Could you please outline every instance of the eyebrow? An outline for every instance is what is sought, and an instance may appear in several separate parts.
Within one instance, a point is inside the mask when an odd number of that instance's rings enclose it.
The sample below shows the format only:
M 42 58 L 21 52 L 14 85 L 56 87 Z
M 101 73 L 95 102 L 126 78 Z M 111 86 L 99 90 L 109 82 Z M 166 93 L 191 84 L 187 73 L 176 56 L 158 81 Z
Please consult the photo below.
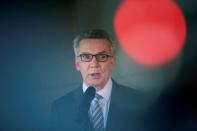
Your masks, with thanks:
M 106 54 L 108 52 L 106 51 L 102 51 L 100 52 L 96 53 L 98 54 Z M 81 54 L 90 54 L 92 53 L 86 52 L 81 52 Z

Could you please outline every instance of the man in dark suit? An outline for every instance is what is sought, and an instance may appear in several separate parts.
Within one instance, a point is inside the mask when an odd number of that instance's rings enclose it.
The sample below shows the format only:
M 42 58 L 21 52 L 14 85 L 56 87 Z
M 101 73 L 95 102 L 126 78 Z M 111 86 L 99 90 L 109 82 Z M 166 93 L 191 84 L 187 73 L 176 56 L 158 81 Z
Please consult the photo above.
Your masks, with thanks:
M 83 79 L 83 83 L 74 90 L 62 97 L 55 101 L 52 106 L 52 123 L 51 123 L 56 130 L 77 131 L 120 131 L 141 130 L 138 126 L 143 110 L 143 95 L 137 91 L 133 89 L 119 84 L 114 81 L 111 77 L 111 73 L 115 66 L 114 47 L 110 38 L 108 34 L 103 30 L 98 29 L 94 29 L 83 32 L 77 36 L 74 40 L 75 64 L 76 68 L 81 74 Z

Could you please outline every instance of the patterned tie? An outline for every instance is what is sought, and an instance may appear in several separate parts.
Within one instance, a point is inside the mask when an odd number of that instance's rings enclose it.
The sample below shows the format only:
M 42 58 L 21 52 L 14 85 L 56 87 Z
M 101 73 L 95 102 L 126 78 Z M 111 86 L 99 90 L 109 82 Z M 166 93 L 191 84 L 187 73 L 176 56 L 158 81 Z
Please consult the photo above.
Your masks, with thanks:
M 91 103 L 90 111 L 90 115 L 92 123 L 93 130 L 96 131 L 104 131 L 104 119 L 102 110 L 99 104 L 99 100 L 103 98 L 103 97 L 97 94 L 95 94 L 95 96 Z

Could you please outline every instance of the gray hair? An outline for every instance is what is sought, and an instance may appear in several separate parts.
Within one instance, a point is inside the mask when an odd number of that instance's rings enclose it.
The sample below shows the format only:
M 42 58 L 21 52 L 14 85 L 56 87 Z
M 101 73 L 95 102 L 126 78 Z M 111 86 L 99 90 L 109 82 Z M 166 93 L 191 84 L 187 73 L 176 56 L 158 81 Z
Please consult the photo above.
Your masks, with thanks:
M 109 35 L 105 30 L 99 29 L 93 29 L 91 30 L 87 30 L 83 32 L 82 32 L 74 38 L 73 45 L 75 55 L 77 56 L 79 52 L 79 44 L 81 40 L 86 39 L 105 39 L 109 41 L 109 47 L 110 51 L 112 54 L 113 56 L 115 53 L 115 48 L 112 41 L 109 36 Z

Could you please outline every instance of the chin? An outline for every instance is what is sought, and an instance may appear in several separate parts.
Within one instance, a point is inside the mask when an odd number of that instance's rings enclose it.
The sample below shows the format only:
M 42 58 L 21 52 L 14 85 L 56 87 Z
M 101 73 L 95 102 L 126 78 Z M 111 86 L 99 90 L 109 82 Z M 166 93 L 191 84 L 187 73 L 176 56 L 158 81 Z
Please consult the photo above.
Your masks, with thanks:
M 91 83 L 89 85 L 95 86 L 99 86 L 104 85 L 102 83 L 104 82 L 98 81 L 92 81 L 88 83 Z

